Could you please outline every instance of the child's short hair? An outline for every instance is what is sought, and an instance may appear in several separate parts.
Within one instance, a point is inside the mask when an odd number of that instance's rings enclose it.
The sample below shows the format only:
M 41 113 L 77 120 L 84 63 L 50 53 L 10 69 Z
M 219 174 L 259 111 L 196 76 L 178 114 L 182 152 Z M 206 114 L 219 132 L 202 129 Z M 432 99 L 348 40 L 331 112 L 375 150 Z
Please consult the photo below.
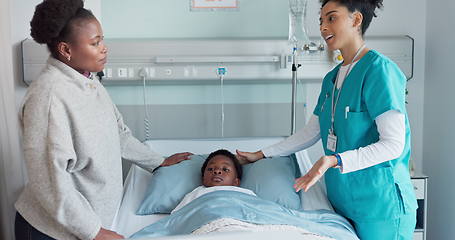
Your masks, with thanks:
M 229 151 L 224 149 L 220 149 L 209 154 L 209 155 L 203 164 L 201 168 L 201 174 L 203 178 L 205 170 L 205 169 L 207 166 L 209 161 L 214 157 L 218 155 L 222 155 L 227 157 L 232 160 L 233 163 L 235 167 L 237 173 L 237 177 L 240 181 L 241 180 L 243 171 L 242 172 L 242 167 L 236 156 Z

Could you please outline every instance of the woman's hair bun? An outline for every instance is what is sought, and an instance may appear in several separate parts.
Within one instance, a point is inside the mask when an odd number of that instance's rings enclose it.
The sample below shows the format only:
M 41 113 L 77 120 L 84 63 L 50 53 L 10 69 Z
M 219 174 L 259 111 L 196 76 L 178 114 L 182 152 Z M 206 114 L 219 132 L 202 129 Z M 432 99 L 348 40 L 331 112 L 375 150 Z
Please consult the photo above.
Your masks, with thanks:
M 35 12 L 33 17 L 30 23 L 31 29 L 31 35 L 34 40 L 39 43 L 50 43 L 51 41 L 59 36 L 62 30 L 75 15 L 79 9 L 83 8 L 84 4 L 82 0 L 44 0 L 43 2 L 36 6 Z

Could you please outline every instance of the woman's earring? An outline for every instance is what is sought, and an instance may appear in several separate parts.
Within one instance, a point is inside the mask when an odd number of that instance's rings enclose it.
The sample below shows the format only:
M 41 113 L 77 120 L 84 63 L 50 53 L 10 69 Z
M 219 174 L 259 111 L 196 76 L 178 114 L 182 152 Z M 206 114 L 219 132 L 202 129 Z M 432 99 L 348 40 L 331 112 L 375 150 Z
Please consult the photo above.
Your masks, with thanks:
M 68 61 L 71 61 L 71 57 L 70 54 L 67 58 Z

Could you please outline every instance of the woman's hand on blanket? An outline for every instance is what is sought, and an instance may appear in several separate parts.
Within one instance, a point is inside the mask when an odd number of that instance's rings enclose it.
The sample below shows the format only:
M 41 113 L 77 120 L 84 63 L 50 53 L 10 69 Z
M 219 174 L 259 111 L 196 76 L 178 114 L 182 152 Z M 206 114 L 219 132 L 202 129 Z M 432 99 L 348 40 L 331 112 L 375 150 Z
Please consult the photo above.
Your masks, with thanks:
M 185 152 L 181 153 L 177 153 L 165 159 L 160 166 L 167 167 L 165 166 L 170 166 L 181 162 L 182 161 L 190 159 L 190 156 L 194 154 L 189 152 L 188 152 Z
M 324 175 L 327 170 L 328 169 L 337 165 L 337 161 L 336 157 L 332 156 L 324 156 L 319 159 L 307 173 L 303 176 L 299 178 L 297 178 L 294 187 L 296 191 L 297 192 L 303 189 L 306 192 Z
M 118 234 L 115 232 L 102 228 L 101 228 L 96 236 L 94 240 L 109 240 L 120 239 L 124 239 L 124 237 L 123 236 Z
M 248 164 L 256 161 L 265 157 L 262 151 L 252 152 L 245 152 L 237 150 L 236 149 L 237 156 L 236 156 L 239 161 L 242 165 L 244 164 Z

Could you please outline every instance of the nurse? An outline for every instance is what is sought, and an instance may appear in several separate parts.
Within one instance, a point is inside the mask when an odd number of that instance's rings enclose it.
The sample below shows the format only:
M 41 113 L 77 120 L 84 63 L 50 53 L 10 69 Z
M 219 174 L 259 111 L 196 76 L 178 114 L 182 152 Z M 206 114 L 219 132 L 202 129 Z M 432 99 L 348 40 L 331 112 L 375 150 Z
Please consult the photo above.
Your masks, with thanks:
M 395 63 L 380 53 L 367 47 L 363 37 L 375 13 L 376 8 L 382 8 L 382 0 L 321 0 L 322 6 L 320 14 L 320 31 L 330 50 L 340 49 L 344 61 L 325 76 L 318 101 L 313 114 L 306 126 L 295 134 L 276 144 L 256 152 L 245 152 L 237 151 L 238 157 L 242 162 L 253 162 L 262 158 L 278 155 L 287 155 L 308 148 L 321 139 L 325 153 L 304 176 L 297 179 L 294 186 L 297 191 L 306 191 L 324 175 L 328 197 L 335 210 L 353 223 L 360 239 L 412 239 L 416 221 L 416 212 L 417 204 L 410 178 L 408 167 L 410 155 L 410 130 L 405 105 L 405 92 L 406 78 Z
M 188 158 L 191 153 L 181 153 L 165 158 L 151 150 L 132 136 L 120 113 L 99 81 L 91 77 L 91 72 L 102 72 L 107 58 L 107 49 L 103 41 L 104 36 L 100 24 L 91 12 L 83 7 L 83 0 L 46 0 L 37 6 L 31 24 L 31 35 L 37 43 L 47 44 L 50 54 L 45 67 L 38 78 L 29 87 L 21 109 L 21 122 L 23 130 L 23 146 L 29 180 L 15 205 L 17 210 L 16 221 L 16 239 L 43 240 L 61 239 L 70 240 L 99 240 L 124 239 L 120 234 L 109 230 L 122 196 L 122 157 L 151 171 L 160 165 L 165 166 L 177 163 Z

